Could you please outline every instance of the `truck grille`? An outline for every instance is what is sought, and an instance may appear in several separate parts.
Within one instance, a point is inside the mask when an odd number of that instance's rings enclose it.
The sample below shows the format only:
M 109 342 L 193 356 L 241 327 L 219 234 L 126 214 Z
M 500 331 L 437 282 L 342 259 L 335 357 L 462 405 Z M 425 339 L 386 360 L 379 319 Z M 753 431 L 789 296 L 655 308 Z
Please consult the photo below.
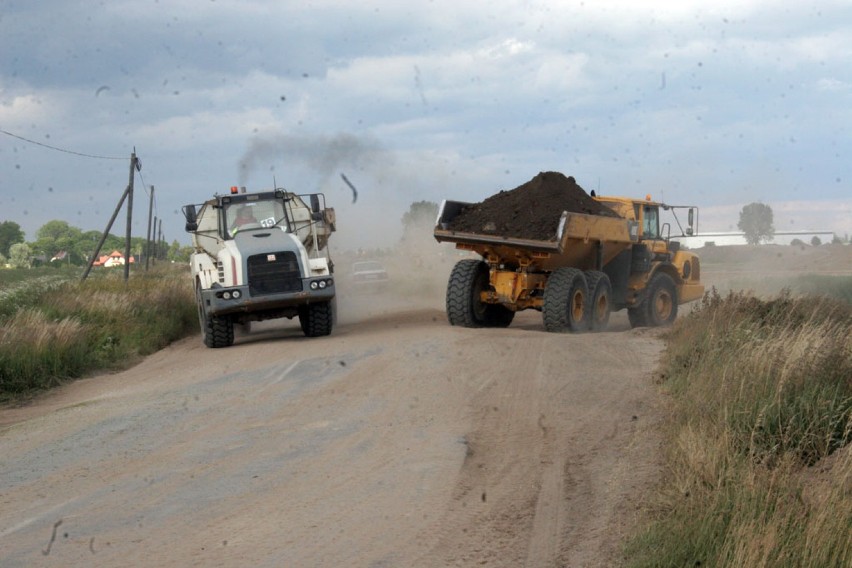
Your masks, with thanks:
M 252 296 L 302 291 L 302 281 L 298 263 L 294 252 L 286 251 L 285 252 L 267 253 L 250 256 L 247 263 L 249 291 Z

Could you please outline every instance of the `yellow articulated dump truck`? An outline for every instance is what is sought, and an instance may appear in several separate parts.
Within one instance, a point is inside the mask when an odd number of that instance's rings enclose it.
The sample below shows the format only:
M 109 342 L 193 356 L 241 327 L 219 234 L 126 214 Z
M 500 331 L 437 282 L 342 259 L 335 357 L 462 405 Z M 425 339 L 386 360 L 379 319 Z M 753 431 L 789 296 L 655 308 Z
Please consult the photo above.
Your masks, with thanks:
M 479 204 L 443 201 L 434 231 L 436 241 L 454 243 L 457 249 L 474 252 L 482 258 L 461 259 L 450 273 L 445 303 L 450 324 L 467 327 L 507 327 L 518 310 L 533 309 L 542 312 L 545 329 L 552 332 L 602 331 L 607 327 L 611 311 L 627 309 L 632 327 L 668 325 L 676 319 L 678 305 L 701 298 L 705 289 L 701 282 L 699 257 L 681 248 L 671 237 L 672 223 L 660 223 L 660 211 L 674 212 L 681 206 L 671 206 L 649 200 L 587 196 L 573 179 L 554 172 L 545 172 L 517 189 L 499 194 Z M 682 235 L 692 234 L 697 212 L 694 207 L 686 207 L 688 223 L 684 230 L 675 214 L 671 217 Z M 553 188 L 546 195 L 523 189 L 535 184 Z M 502 199 L 503 203 L 478 216 L 477 208 Z M 538 233 L 525 229 L 536 224 Z

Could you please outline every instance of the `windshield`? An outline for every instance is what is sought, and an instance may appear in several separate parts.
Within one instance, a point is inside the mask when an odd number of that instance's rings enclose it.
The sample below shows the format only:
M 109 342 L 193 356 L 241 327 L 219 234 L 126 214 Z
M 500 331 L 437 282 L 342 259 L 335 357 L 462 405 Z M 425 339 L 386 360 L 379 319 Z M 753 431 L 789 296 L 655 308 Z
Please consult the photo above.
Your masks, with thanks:
M 283 206 L 280 200 L 269 199 L 247 202 L 238 202 L 230 203 L 225 206 L 225 215 L 228 234 L 233 236 L 240 231 L 252 229 L 269 228 L 274 226 L 284 219 L 284 213 Z

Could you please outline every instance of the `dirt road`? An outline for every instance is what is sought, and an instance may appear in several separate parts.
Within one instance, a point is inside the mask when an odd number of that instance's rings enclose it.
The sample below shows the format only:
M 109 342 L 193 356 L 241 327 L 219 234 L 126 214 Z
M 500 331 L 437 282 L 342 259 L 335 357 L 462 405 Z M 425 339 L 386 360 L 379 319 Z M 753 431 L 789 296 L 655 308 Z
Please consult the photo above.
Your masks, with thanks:
M 0 565 L 5 566 L 361 566 L 365 567 L 500 566 L 609 566 L 616 562 L 621 538 L 634 519 L 642 492 L 659 477 L 656 397 L 652 376 L 662 344 L 651 331 L 630 330 L 623 315 L 614 314 L 609 333 L 555 336 L 544 332 L 538 313 L 521 313 L 507 330 L 472 330 L 449 327 L 439 304 L 429 307 L 347 315 L 332 337 L 307 340 L 292 322 L 261 326 L 230 349 L 208 350 L 194 337 L 175 344 L 128 371 L 72 383 L 28 408 L 0 410 Z

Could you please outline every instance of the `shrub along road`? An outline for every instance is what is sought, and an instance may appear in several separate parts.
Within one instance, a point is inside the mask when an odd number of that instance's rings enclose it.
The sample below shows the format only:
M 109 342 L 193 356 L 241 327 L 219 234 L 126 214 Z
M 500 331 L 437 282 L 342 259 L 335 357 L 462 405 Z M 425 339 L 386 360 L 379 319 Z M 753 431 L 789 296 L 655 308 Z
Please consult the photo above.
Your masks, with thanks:
M 638 515 L 641 496 L 660 476 L 657 396 L 652 377 L 663 345 L 654 331 L 630 330 L 623 314 L 614 314 L 609 333 L 562 335 L 544 333 L 539 313 L 521 313 L 507 330 L 449 328 L 442 310 L 432 307 L 418 310 L 349 315 L 331 337 L 308 340 L 293 322 L 260 325 L 230 349 L 206 350 L 196 336 L 176 343 L 127 371 L 71 383 L 26 408 L 0 410 L 0 557 L 4 566 L 132 565 L 369 566 L 610 566 L 618 559 L 622 539 Z

